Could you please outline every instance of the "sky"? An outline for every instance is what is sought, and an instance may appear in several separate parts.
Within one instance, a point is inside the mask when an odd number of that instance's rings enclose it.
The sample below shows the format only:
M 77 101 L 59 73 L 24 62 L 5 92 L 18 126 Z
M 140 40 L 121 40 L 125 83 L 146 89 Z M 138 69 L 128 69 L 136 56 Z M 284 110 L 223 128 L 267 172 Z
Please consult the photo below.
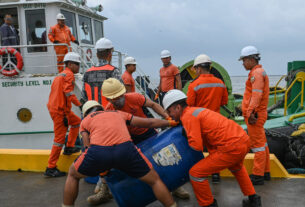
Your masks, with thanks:
M 250 1 L 236 0 L 137 0 L 104 0 L 100 1 L 94 0 L 87 0 L 89 6 L 94 6 L 101 3 L 104 9 L 101 14 L 109 19 L 104 22 L 104 33 L 106 38 L 112 40 L 115 49 L 134 57 L 137 61 L 139 66 L 144 72 L 152 77 L 158 77 L 161 65 L 160 52 L 164 49 L 171 51 L 173 64 L 180 66 L 193 59 L 200 54 L 206 54 L 213 60 L 221 65 L 233 76 L 243 76 L 247 74 L 238 58 L 243 47 L 249 45 L 255 45 L 261 53 L 261 63 L 269 75 L 279 75 L 286 74 L 287 68 L 287 62 L 295 60 L 305 60 L 305 1 L 299 0 L 254 0 Z

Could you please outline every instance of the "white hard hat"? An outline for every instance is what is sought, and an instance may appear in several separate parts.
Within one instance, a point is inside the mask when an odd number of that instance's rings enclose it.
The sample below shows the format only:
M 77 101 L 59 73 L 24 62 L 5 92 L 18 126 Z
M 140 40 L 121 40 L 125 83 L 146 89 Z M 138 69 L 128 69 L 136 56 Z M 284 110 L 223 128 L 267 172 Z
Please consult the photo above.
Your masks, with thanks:
M 83 105 L 82 110 L 83 116 L 86 116 L 87 111 L 92 108 L 96 106 L 100 106 L 102 105 L 98 103 L 98 102 L 94 100 L 90 100 L 88 101 Z
M 195 58 L 193 66 L 198 66 L 196 65 L 202 64 L 211 63 L 211 59 L 209 58 L 210 57 L 204 54 L 202 54 L 200 55 Z
M 171 89 L 173 90 L 168 91 L 165 95 L 163 99 L 163 105 L 165 110 L 167 110 L 172 104 L 176 102 L 187 98 L 187 96 L 181 91 L 177 89 Z
M 112 43 L 109 39 L 105 38 L 102 38 L 100 39 L 96 42 L 95 49 L 100 50 L 104 50 L 113 48 L 113 44 Z
M 81 60 L 79 54 L 78 54 L 74 52 L 70 52 L 66 54 L 64 58 L 64 62 L 69 61 L 80 63 L 81 63 Z
M 124 64 L 125 66 L 129 64 L 136 65 L 137 63 L 135 59 L 136 58 L 130 57 L 126 57 L 124 60 Z
M 57 20 L 65 20 L 66 19 L 64 15 L 62 13 L 58 13 L 56 17 Z
M 245 57 L 253 55 L 258 55 L 260 54 L 257 48 L 253 46 L 247 46 L 245 47 L 241 50 L 241 54 L 239 60 L 241 60 Z
M 160 55 L 162 59 L 163 58 L 171 57 L 170 51 L 166 50 L 162 50 Z

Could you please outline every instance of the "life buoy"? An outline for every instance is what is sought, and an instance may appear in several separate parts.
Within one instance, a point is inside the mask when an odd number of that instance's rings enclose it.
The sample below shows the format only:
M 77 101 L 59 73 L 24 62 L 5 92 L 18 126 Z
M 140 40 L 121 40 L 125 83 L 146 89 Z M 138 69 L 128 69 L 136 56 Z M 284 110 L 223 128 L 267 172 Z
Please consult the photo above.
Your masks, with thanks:
M 86 52 L 87 55 L 86 56 L 87 61 L 90 61 L 92 57 L 92 51 L 89 47 Z
M 15 67 L 11 70 L 6 70 L 4 66 L 6 65 L 1 66 L 0 64 L 0 70 L 1 74 L 5 75 L 6 76 L 13 76 L 19 74 L 23 67 L 23 58 L 21 54 L 20 54 L 16 49 L 12 48 L 7 47 L 9 48 L 4 48 L 0 49 L 0 56 L 2 56 L 6 54 L 10 54 L 15 56 L 17 61 L 17 64 L 13 63 L 11 59 L 9 59 L 6 63 L 6 64 L 10 64 L 14 66 Z

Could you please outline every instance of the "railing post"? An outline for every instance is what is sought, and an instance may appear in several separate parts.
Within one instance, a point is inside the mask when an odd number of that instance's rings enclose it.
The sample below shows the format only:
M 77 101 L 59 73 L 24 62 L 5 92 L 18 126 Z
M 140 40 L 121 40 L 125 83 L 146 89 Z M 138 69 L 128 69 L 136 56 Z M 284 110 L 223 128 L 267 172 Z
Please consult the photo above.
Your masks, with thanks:
M 303 108 L 304 96 L 304 80 L 302 77 L 302 90 L 301 103 L 302 108 Z

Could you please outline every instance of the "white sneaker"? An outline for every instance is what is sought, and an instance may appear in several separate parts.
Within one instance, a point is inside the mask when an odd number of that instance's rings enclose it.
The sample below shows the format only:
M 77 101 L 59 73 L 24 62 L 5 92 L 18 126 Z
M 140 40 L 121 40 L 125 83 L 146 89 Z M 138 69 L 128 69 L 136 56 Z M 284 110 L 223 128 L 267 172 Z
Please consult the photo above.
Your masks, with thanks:
M 173 195 L 181 199 L 188 199 L 190 198 L 190 194 L 182 187 L 180 187 L 178 188 L 172 192 Z

